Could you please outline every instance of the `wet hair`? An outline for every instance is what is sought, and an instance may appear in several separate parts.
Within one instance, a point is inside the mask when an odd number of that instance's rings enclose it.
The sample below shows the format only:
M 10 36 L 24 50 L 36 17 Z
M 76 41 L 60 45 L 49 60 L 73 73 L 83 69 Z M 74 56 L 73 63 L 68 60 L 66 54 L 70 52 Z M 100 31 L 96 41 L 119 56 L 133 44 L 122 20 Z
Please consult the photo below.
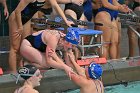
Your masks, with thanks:
M 37 68 L 35 66 L 31 65 L 26 65 L 22 67 L 18 70 L 18 73 L 22 78 L 26 80 L 33 76 L 37 70 Z

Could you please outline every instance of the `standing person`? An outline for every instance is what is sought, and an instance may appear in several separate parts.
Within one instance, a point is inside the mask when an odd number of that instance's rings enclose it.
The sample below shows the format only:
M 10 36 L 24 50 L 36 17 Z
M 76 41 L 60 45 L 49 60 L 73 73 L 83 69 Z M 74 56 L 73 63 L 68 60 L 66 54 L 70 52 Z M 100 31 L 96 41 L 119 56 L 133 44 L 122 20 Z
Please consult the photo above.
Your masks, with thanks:
M 118 51 L 119 47 L 118 49 L 119 42 L 118 39 L 119 41 L 119 35 L 118 26 L 116 20 L 118 12 L 119 11 L 124 12 L 126 12 L 124 13 L 129 12 L 129 8 L 125 5 L 120 5 L 117 0 L 101 0 L 102 2 L 102 4 L 103 6 L 97 10 L 100 11 L 97 14 L 95 18 L 95 22 L 99 23 L 103 23 L 103 26 L 96 26 L 96 29 L 103 31 L 103 42 L 107 43 L 106 42 L 108 43 L 106 44 L 104 44 L 103 47 L 103 53 L 100 53 L 100 56 L 103 57 L 112 59 L 116 59 L 118 55 Z
M 43 7 L 39 9 L 39 18 L 43 16 L 44 15 L 49 15 L 53 12 L 52 7 L 51 5 L 46 2 L 44 6 Z M 77 5 L 81 5 L 81 1 L 83 0 L 55 0 L 59 3 L 57 4 L 63 4 L 72 3 Z
M 31 25 L 30 20 L 37 11 L 43 6 L 44 6 L 45 2 L 47 2 L 51 4 L 52 8 L 54 8 L 62 17 L 67 25 L 70 26 L 73 22 L 68 21 L 65 16 L 62 10 L 59 6 L 56 0 L 19 0 L 19 2 L 17 6 L 14 11 L 13 11 L 9 17 L 9 30 L 10 42 L 10 46 L 9 61 L 9 65 L 12 72 L 16 72 L 17 66 L 17 61 L 16 61 L 17 59 L 16 55 L 18 52 L 20 45 L 22 39 L 31 34 L 31 28 L 30 30 Z
M 129 52 L 128 59 L 130 57 L 134 57 L 135 53 L 135 50 L 137 42 L 136 37 L 137 37 L 135 33 L 133 32 L 131 27 L 128 27 L 128 32 L 129 46 Z M 127 0 L 129 4 L 130 4 L 134 3 L 133 4 L 132 10 L 135 12 L 140 12 L 140 0 Z M 140 37 L 138 37 L 138 42 L 139 56 L 140 54 Z M 140 35 L 140 27 L 134 27 L 138 32 Z M 140 13 L 137 15 L 140 16 Z
M 66 4 L 65 5 L 64 11 L 66 15 L 68 15 L 77 20 L 81 20 L 85 21 L 86 19 L 86 17 L 84 15 L 84 9 L 83 4 L 85 0 L 81 0 L 80 5 L 72 3 L 73 2 Z M 78 59 L 80 56 L 79 50 L 75 47 L 73 47 L 73 50 L 75 54 L 75 58 Z
M 68 54 L 69 58 L 70 58 L 71 62 L 77 73 L 78 74 L 72 73 L 71 72 L 70 76 L 73 82 L 79 86 L 80 86 L 80 93 L 104 93 L 104 88 L 103 83 L 98 79 L 101 77 L 103 70 L 102 72 L 102 67 L 98 64 L 94 63 L 90 63 L 90 65 L 88 67 L 84 68 L 80 67 L 75 61 L 75 59 L 72 53 L 72 52 Z
M 77 31 L 72 31 L 74 30 L 68 31 L 68 33 L 66 35 L 60 31 L 54 30 L 49 30 L 45 29 L 47 30 L 43 30 L 33 33 L 33 34 L 28 36 L 23 40 L 21 44 L 20 51 L 21 55 L 32 64 L 39 68 L 48 68 L 52 67 L 54 68 L 61 69 L 65 70 L 68 75 L 70 71 L 71 73 L 72 71 L 72 69 L 63 62 L 58 56 L 55 51 L 56 51 L 56 47 L 58 49 L 65 49 L 66 47 L 71 48 L 71 44 L 76 45 L 79 43 L 79 35 Z M 50 54 L 54 53 L 53 54 L 53 55 Z
M 65 14 L 69 15 L 75 19 L 80 20 L 85 20 L 84 14 L 84 10 L 83 6 L 84 0 L 81 0 L 80 5 L 72 3 L 73 2 L 66 4 L 65 5 L 65 10 L 64 8 Z
M 19 69 L 18 72 L 19 75 L 17 79 L 18 82 L 19 76 L 23 78 L 25 81 L 23 85 L 24 86 L 19 87 L 21 88 L 16 89 L 14 93 L 40 93 L 38 91 L 34 89 L 35 87 L 40 86 L 40 82 L 42 78 L 42 76 L 39 69 L 38 70 L 35 66 L 31 65 L 25 65 L 25 66 Z
M 6 16 L 6 18 L 5 18 L 6 20 L 9 16 L 8 8 L 7 7 L 6 0 L 0 0 L 0 4 L 1 2 L 4 8 L 4 16 Z
M 92 11 L 94 19 L 97 13 L 98 13 L 98 9 L 103 6 L 102 5 L 102 4 L 101 0 L 92 0 Z M 94 20 L 93 19 L 93 21 L 94 21 Z

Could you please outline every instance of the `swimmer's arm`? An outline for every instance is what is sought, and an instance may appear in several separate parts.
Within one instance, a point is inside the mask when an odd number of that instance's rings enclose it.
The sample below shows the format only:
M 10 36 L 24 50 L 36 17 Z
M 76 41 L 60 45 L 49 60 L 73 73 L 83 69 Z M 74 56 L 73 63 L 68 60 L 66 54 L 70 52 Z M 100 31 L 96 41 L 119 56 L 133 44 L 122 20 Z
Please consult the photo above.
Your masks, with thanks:
M 113 4 L 116 6 L 120 6 L 122 4 L 119 4 L 117 0 L 113 0 Z
M 50 66 L 57 69 L 65 69 L 64 63 L 62 63 L 59 61 L 54 60 L 53 57 L 47 56 L 46 57 L 47 62 L 49 65 Z M 60 62 L 60 63 L 59 64 L 59 62 Z
M 68 21 L 63 11 L 58 4 L 56 0 L 49 0 L 50 3 L 52 7 L 53 8 L 58 12 L 56 13 L 60 13 L 59 14 L 63 19 L 66 24 L 68 23 Z
M 24 29 L 23 28 L 21 17 L 21 11 L 24 10 L 25 7 L 31 2 L 33 2 L 33 0 L 20 0 L 19 4 L 18 5 L 15 10 L 16 20 L 17 20 L 18 28 Z
M 132 10 L 130 9 L 129 9 L 127 5 L 123 4 L 124 5 L 119 4 L 117 0 L 113 0 L 113 4 L 116 6 L 119 6 L 118 11 L 125 12 L 130 12 Z
M 72 82 L 73 80 L 75 84 L 76 83 L 78 86 L 83 87 L 86 85 L 86 78 L 83 77 L 74 73 L 71 73 L 70 75 Z
M 102 1 L 102 5 L 106 8 L 113 10 L 118 10 L 119 8 L 119 6 L 116 6 L 109 3 L 108 0 L 100 0 Z
M 71 62 L 76 70 L 78 74 L 83 76 L 86 77 L 85 73 L 85 69 L 81 67 L 76 63 L 75 58 L 73 53 L 69 54 L 69 57 Z
M 63 61 L 58 57 L 55 51 L 57 44 L 58 43 L 54 41 L 56 41 L 56 37 L 51 35 L 49 36 L 51 37 L 46 37 L 48 36 L 44 37 L 44 41 L 47 41 L 45 43 L 47 44 L 46 51 L 46 59 L 49 65 L 54 68 L 61 69 L 65 69 L 65 65 Z M 52 38 L 50 39 L 48 41 L 48 38 Z M 55 42 L 52 42 L 53 41 Z

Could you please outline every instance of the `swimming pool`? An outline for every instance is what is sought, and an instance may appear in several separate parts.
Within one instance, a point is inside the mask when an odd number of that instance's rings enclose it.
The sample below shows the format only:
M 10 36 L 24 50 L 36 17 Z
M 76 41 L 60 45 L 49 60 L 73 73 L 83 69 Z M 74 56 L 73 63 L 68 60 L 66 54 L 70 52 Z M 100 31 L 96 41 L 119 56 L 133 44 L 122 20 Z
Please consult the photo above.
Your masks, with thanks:
M 140 93 L 140 81 L 136 81 L 134 82 L 129 82 L 127 86 L 121 85 L 123 84 L 110 86 L 105 87 L 105 93 Z M 62 93 L 79 93 L 79 89 L 76 90 L 64 92 Z

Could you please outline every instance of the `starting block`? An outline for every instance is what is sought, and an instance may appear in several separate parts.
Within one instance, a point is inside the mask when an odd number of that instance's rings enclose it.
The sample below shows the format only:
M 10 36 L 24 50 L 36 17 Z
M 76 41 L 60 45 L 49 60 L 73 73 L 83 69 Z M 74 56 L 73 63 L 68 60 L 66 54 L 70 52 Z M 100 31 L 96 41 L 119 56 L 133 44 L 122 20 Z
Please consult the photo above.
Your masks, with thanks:
M 73 23 L 78 26 L 79 25 L 83 26 L 87 26 L 89 29 L 93 29 L 93 28 L 95 25 L 102 26 L 104 25 L 101 23 L 95 23 L 86 21 L 78 20 L 75 19 L 69 15 L 66 15 L 67 20 L 75 22 Z M 60 16 L 55 16 L 54 20 L 57 22 L 64 23 L 64 21 L 62 17 Z
M 0 75 L 3 75 L 3 71 L 1 67 L 0 70 Z
M 90 64 L 92 62 L 94 62 L 98 64 L 103 64 L 107 63 L 107 62 L 106 58 L 89 58 L 85 59 L 77 60 L 77 64 L 81 66 L 86 66 Z
M 81 39 L 80 38 L 81 41 L 79 45 L 79 46 L 82 50 L 81 58 L 84 59 L 89 58 L 93 58 L 100 57 L 96 54 L 94 54 L 90 55 L 84 51 L 88 48 L 88 50 L 92 51 L 89 49 L 92 47 L 99 47 L 99 48 L 103 45 L 102 42 L 102 34 L 103 32 L 102 31 L 90 29 L 82 28 L 70 27 L 72 28 L 68 28 L 68 30 L 73 30 L 78 31 L 79 34 Z M 86 36 L 91 36 L 90 43 L 86 44 L 85 45 L 84 38 Z M 99 37 L 101 41 L 99 42 L 94 42 L 94 40 L 98 37 Z

